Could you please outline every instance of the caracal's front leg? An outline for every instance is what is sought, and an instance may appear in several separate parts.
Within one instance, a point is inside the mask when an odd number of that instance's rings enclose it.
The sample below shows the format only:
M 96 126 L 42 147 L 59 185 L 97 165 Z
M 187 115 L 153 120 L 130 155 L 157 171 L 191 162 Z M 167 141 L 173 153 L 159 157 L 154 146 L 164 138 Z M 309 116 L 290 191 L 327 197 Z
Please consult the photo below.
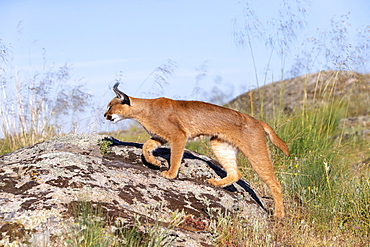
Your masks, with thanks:
M 142 150 L 145 160 L 149 163 L 156 166 L 160 166 L 161 164 L 161 162 L 157 159 L 155 157 L 152 152 L 165 143 L 164 141 L 152 138 L 150 139 L 144 143 Z
M 168 171 L 164 171 L 160 174 L 165 178 L 172 179 L 176 177 L 178 173 L 180 166 L 181 161 L 182 159 L 185 146 L 187 140 L 186 137 L 180 138 L 182 137 L 179 137 L 175 140 L 170 142 L 171 155 L 170 160 L 170 167 Z

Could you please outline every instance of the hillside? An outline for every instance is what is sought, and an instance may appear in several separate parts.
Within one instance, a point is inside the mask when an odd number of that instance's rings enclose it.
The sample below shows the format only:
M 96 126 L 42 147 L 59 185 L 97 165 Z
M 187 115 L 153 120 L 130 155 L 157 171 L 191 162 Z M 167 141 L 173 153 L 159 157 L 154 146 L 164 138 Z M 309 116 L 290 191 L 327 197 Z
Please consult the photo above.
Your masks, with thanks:
M 360 116 L 369 114 L 370 110 L 368 102 L 370 102 L 370 74 L 363 75 L 352 71 L 322 71 L 317 73 L 309 74 L 269 84 L 250 91 L 239 96 L 225 106 L 248 114 L 260 118 L 271 119 L 275 117 L 279 110 L 284 112 L 285 114 L 289 114 L 299 109 L 303 106 L 313 106 L 326 102 L 333 99 L 349 102 L 349 110 L 348 115 L 352 117 Z

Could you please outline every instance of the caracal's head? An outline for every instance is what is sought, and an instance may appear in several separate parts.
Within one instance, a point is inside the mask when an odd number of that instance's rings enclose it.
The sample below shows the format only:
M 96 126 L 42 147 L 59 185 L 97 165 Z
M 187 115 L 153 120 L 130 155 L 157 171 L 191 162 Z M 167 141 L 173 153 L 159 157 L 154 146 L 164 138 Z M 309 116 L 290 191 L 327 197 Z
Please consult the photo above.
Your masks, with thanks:
M 116 93 L 116 97 L 112 99 L 109 103 L 107 107 L 107 109 L 104 115 L 105 118 L 113 123 L 116 123 L 121 120 L 125 119 L 130 118 L 131 108 L 131 103 L 129 97 L 124 93 L 117 89 L 119 84 L 118 82 L 113 86 L 113 91 Z

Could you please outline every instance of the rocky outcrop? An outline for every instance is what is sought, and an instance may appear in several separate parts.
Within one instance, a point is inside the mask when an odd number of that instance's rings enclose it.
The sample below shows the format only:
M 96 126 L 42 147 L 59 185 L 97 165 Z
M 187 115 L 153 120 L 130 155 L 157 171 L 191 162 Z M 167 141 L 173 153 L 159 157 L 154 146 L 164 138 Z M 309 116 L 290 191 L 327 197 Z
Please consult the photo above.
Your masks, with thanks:
M 239 96 L 227 104 L 227 107 L 255 116 L 259 118 L 263 115 L 267 119 L 275 118 L 276 110 L 282 109 L 287 115 L 305 105 L 310 107 L 327 102 L 331 102 L 334 99 L 339 101 L 344 100 L 348 102 L 348 111 L 352 117 L 370 114 L 370 109 L 365 102 L 370 102 L 370 74 L 363 75 L 352 71 L 322 71 L 317 73 L 309 74 L 285 80 L 274 82 L 260 87 L 243 94 Z
M 169 229 L 173 246 L 211 246 L 213 242 L 212 232 L 207 231 L 207 226 L 212 218 L 217 217 L 224 213 L 237 213 L 242 217 L 251 220 L 258 218 L 264 220 L 267 215 L 260 200 L 246 181 L 241 180 L 236 184 L 223 189 L 212 186 L 205 181 L 210 178 L 217 178 L 225 175 L 216 162 L 209 158 L 189 151 L 185 152 L 178 178 L 171 180 L 160 177 L 160 171 L 168 168 L 168 162 L 170 153 L 168 148 L 160 148 L 154 153 L 162 162 L 161 168 L 157 169 L 142 161 L 141 144 L 122 142 L 108 136 L 81 134 L 60 137 L 19 150 L 0 157 L 0 245 L 27 246 L 64 246 L 66 237 L 77 217 L 74 211 L 80 204 L 87 203 L 103 212 L 107 219 L 105 225 L 113 225 L 118 221 L 126 225 L 132 225 L 140 221 L 150 225 L 156 224 L 165 227 L 171 225 L 175 216 L 182 215 L 183 219 L 177 219 L 177 223 Z
M 348 138 L 356 136 L 357 137 L 370 139 L 370 115 L 366 115 L 368 116 L 362 116 L 350 117 L 341 119 L 339 123 L 343 128 L 345 131 L 341 134 L 341 138 L 348 139 Z

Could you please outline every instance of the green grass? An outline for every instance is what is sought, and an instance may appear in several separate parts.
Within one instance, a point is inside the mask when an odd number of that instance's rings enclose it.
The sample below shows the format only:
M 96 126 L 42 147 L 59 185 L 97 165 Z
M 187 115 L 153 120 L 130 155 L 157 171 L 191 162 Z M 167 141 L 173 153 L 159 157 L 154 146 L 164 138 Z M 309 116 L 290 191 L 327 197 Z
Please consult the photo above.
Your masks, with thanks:
M 293 157 L 280 165 L 280 176 L 288 196 L 298 204 L 302 205 L 309 210 L 310 218 L 319 227 L 328 231 L 333 227 L 339 229 L 351 225 L 353 232 L 362 232 L 369 233 L 370 213 L 363 213 L 366 206 L 365 200 L 369 204 L 369 188 L 368 172 L 359 176 L 350 166 L 354 165 L 352 152 L 350 148 L 354 146 L 351 140 L 342 139 L 343 129 L 339 125 L 339 120 L 347 115 L 346 102 L 333 102 L 316 108 L 301 110 L 287 123 L 280 128 L 279 133 L 283 139 L 287 140 Z
M 156 247 L 169 246 L 172 240 L 168 232 L 160 230 L 160 226 L 157 222 L 149 227 L 145 230 L 139 229 L 142 224 L 138 217 L 133 224 L 128 224 L 118 219 L 112 220 L 100 204 L 84 201 L 73 203 L 70 209 L 75 220 L 68 233 L 64 237 L 66 245 L 72 247 L 99 247 L 103 246 L 110 247 Z
M 113 143 L 113 142 L 107 139 L 100 139 L 102 140 L 98 140 L 98 144 L 100 147 L 101 153 L 104 155 L 108 155 L 110 152 L 110 147 Z
M 284 188 L 285 202 L 288 209 L 288 225 L 284 225 L 279 234 L 286 234 L 285 238 L 289 239 L 299 245 L 300 237 L 309 239 L 312 232 L 316 236 L 312 246 L 339 244 L 343 241 L 357 246 L 367 242 L 370 231 L 370 176 L 368 167 L 355 171 L 354 166 L 360 156 L 369 157 L 369 140 L 356 137 L 343 139 L 345 128 L 339 125 L 339 119 L 352 115 L 348 110 L 348 102 L 335 100 L 328 92 L 324 97 L 331 99 L 326 105 L 316 101 L 316 107 L 309 107 L 305 105 L 301 108 L 296 110 L 293 115 L 280 117 L 272 124 L 278 132 L 279 136 L 288 143 L 291 154 L 290 158 L 283 157 L 281 153 L 272 147 L 272 154 L 279 178 Z M 260 187 L 260 190 L 269 193 L 261 182 L 253 175 L 248 163 L 245 159 L 239 158 L 249 180 Z M 310 234 L 304 231 L 298 231 L 297 236 L 293 234 L 293 228 L 301 224 L 300 220 L 306 222 L 306 229 L 310 229 Z

